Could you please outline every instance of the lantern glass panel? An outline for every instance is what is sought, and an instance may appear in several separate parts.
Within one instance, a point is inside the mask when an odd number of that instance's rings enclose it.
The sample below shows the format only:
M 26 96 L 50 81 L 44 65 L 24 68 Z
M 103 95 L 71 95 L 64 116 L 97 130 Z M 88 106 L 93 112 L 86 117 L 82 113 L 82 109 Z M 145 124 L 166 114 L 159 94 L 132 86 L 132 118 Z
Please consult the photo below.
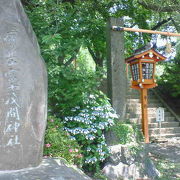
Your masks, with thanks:
M 152 79 L 153 77 L 153 67 L 154 67 L 153 63 L 142 63 L 142 73 L 143 79 Z
M 132 64 L 131 68 L 132 72 L 132 76 L 134 81 L 137 81 L 138 80 L 140 76 L 139 75 L 139 68 L 138 64 Z

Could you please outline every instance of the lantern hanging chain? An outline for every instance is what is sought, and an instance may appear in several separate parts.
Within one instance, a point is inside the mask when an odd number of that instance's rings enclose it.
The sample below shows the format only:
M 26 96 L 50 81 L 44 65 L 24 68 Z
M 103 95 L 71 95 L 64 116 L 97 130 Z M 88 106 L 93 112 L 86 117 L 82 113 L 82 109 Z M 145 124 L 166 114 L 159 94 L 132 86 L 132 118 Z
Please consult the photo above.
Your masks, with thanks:
M 155 34 L 159 34 L 167 36 L 180 36 L 180 34 L 178 33 L 165 32 L 161 31 L 155 31 L 151 30 L 143 29 L 129 28 L 116 26 L 112 26 L 112 30 L 117 31 L 123 31 L 138 32 L 146 33 Z
M 155 48 L 157 48 L 158 34 L 154 34 L 150 37 L 152 37 L 151 41 L 153 45 L 153 48 L 157 49 Z

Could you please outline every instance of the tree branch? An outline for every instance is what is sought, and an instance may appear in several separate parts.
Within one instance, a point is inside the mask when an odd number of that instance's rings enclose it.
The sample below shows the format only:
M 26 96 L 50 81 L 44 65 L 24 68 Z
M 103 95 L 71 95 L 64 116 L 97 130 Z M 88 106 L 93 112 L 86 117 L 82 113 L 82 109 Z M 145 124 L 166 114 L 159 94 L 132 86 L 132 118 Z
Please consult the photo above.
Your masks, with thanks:
M 153 28 L 150 29 L 152 30 L 156 30 L 157 29 L 164 24 L 170 21 L 171 20 L 173 19 L 171 17 L 165 20 L 161 20 L 163 21 L 157 23 Z
M 60 56 L 59 55 L 58 60 L 59 65 L 62 65 L 65 58 L 64 56 Z
M 88 48 L 87 46 L 88 50 L 92 57 L 95 62 L 96 60 L 96 56 L 92 49 L 88 46 Z
M 172 22 L 178 33 L 179 31 L 180 33 L 180 26 L 178 25 L 177 24 L 172 17 Z
M 96 67 L 100 66 L 98 67 L 103 67 L 103 59 L 98 50 L 95 54 L 92 49 L 88 46 L 88 50 L 90 53 L 96 65 Z
M 164 6 L 164 7 L 160 5 L 153 4 L 149 2 L 148 3 L 142 0 L 138 0 L 138 3 L 147 9 L 148 9 L 159 12 L 175 12 L 180 10 L 180 6 L 178 4 L 170 6 Z
M 64 65 L 67 66 L 71 64 L 76 57 L 80 49 L 80 47 L 78 48 L 74 51 L 74 53 L 71 57 Z
M 74 59 L 75 61 L 76 55 L 75 54 L 73 55 L 72 56 L 64 65 L 66 66 L 70 65 L 73 61 Z

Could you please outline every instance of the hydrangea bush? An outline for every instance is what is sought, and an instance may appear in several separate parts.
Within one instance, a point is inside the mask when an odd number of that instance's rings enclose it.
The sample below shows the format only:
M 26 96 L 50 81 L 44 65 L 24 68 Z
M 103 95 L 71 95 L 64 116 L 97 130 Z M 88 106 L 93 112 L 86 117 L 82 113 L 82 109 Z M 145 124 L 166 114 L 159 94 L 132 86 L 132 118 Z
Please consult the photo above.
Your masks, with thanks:
M 89 94 L 85 94 L 84 97 L 83 103 L 83 107 L 77 106 L 71 109 L 71 113 L 75 115 L 65 117 L 64 120 L 64 130 L 68 132 L 71 136 L 72 139 L 76 139 L 81 146 L 83 151 L 82 152 L 84 159 L 84 166 L 86 170 L 97 170 L 94 168 L 99 168 L 100 163 L 104 161 L 108 156 L 109 154 L 109 150 L 105 140 L 104 132 L 114 125 L 114 120 L 118 118 L 118 117 L 116 113 L 113 109 L 108 101 L 108 99 L 102 94 L 94 94 L 96 95 Z

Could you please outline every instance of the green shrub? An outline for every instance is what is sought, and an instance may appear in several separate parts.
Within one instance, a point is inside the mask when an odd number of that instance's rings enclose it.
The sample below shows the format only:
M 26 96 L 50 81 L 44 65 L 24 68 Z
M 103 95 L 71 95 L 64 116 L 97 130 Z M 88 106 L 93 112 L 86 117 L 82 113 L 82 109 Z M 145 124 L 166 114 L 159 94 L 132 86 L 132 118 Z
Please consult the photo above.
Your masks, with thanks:
M 75 164 L 81 167 L 83 157 L 82 152 L 80 147 L 76 141 L 71 139 L 70 138 L 69 134 L 63 130 L 63 127 L 61 122 L 60 124 L 60 120 L 54 117 L 49 117 L 45 135 L 44 152 L 44 156 L 47 157 L 61 157 L 67 160 L 68 163 Z
M 163 75 L 161 75 L 158 79 L 158 83 L 159 87 L 158 87 L 161 91 L 162 94 L 164 94 L 164 96 L 170 95 L 172 97 L 178 99 L 180 98 L 180 65 L 180 53 L 178 53 L 176 57 L 172 60 L 170 62 L 166 62 Z
M 135 124 L 130 123 L 126 122 L 122 122 L 116 121 L 114 127 L 113 125 L 113 130 L 118 139 L 120 144 L 125 144 L 133 142 L 139 142 L 143 140 L 143 137 L 139 127 Z

